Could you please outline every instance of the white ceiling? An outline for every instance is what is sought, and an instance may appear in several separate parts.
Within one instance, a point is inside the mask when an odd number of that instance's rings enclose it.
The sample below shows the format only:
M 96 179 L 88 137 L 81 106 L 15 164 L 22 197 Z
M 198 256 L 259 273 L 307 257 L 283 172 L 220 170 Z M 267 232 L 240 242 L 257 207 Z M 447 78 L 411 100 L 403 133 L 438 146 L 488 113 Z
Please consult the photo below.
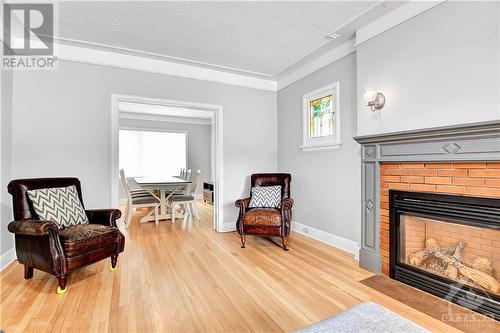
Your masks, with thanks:
M 86 2 L 67 1 L 59 3 L 59 35 L 63 39 L 103 45 L 112 47 L 151 53 L 160 56 L 169 57 L 178 62 L 198 63 L 211 67 L 216 66 L 256 75 L 274 77 L 305 57 L 339 45 L 352 37 L 357 27 L 401 5 L 402 2 L 363 1 L 299 2 L 201 2 L 122 1 Z M 333 40 L 325 36 L 339 31 L 341 37 Z

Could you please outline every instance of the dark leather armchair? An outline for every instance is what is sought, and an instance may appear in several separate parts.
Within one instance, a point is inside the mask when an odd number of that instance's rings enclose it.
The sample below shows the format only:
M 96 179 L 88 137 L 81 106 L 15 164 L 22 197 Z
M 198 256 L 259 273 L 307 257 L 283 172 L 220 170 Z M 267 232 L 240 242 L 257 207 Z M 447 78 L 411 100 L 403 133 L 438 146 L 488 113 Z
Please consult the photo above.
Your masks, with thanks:
M 282 199 L 280 207 L 275 209 L 269 208 L 248 208 L 250 198 L 241 199 L 236 201 L 235 204 L 240 210 L 239 216 L 237 222 L 237 230 L 240 235 L 241 241 L 241 247 L 244 248 L 246 241 L 246 235 L 250 234 L 266 236 L 276 236 L 281 237 L 283 250 L 288 251 L 287 242 L 291 227 L 291 209 L 293 205 L 293 201 L 290 197 L 290 189 L 291 175 L 283 173 L 270 173 L 266 174 L 253 174 L 251 177 L 251 187 L 281 185 Z
M 74 185 L 77 189 L 80 200 L 83 204 L 80 182 L 77 178 L 41 178 L 37 179 L 21 179 L 11 181 L 8 185 L 8 192 L 12 195 L 14 219 L 8 226 L 8 230 L 15 234 L 15 243 L 18 262 L 24 265 L 24 279 L 32 279 L 34 268 L 56 276 L 59 283 L 57 291 L 60 295 L 66 291 L 66 278 L 68 273 L 82 267 L 99 261 L 106 258 L 111 257 L 111 270 L 115 270 L 118 256 L 124 250 L 125 236 L 117 229 L 116 220 L 122 215 L 119 209 L 110 209 L 85 210 L 91 224 L 73 226 L 61 229 L 53 222 L 39 220 L 32 206 L 27 198 L 27 190 L 46 188 L 63 187 Z

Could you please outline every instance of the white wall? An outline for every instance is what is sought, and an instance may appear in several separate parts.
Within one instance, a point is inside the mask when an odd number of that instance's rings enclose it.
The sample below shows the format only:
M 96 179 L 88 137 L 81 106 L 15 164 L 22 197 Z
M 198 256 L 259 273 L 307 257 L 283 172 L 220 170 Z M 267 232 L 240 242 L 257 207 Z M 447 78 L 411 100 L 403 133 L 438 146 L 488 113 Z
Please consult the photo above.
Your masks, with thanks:
M 276 171 L 276 93 L 253 89 L 116 68 L 62 61 L 58 70 L 50 71 L 19 71 L 15 73 L 14 83 L 13 132 L 13 177 L 78 176 L 82 182 L 86 207 L 110 207 L 109 179 L 110 175 L 110 97 L 112 93 L 171 99 L 221 105 L 223 106 L 224 197 L 223 201 L 224 221 L 235 222 L 238 213 L 233 201 L 248 193 L 249 175 L 254 172 Z
M 500 2 L 457 2 L 447 1 L 358 46 L 357 54 L 358 110 L 358 133 L 361 135 L 475 122 L 500 119 L 500 59 L 499 26 Z M 366 89 L 380 91 L 386 95 L 386 105 L 381 112 L 372 113 L 365 105 L 362 96 Z
M 278 96 L 278 169 L 283 172 L 288 172 L 292 174 L 291 195 L 295 202 L 293 210 L 293 220 L 297 222 L 346 239 L 359 243 L 360 239 L 360 214 L 359 210 L 361 197 L 360 190 L 360 146 L 352 139 L 356 132 L 356 56 L 352 54 L 311 74 L 279 91 Z M 340 150 L 336 151 L 314 152 L 303 152 L 298 148 L 302 143 L 302 95 L 337 81 L 340 85 L 340 99 L 341 139 L 343 143 Z
M 1 158 L 0 169 L 0 216 L 1 220 L 0 243 L 0 252 L 1 256 L 0 269 L 14 257 L 14 251 L 9 251 L 13 246 L 13 235 L 7 231 L 7 224 L 13 219 L 12 208 L 11 204 L 12 200 L 10 195 L 7 191 L 7 185 L 11 178 L 12 146 L 12 96 L 13 78 L 12 71 L 0 71 L 1 78 L 0 83 L 1 98 L 0 101 L 1 108 L 0 113 L 0 153 Z
M 210 125 L 189 124 L 185 123 L 178 123 L 162 121 L 136 120 L 130 119 L 120 119 L 119 126 L 125 128 L 152 129 L 162 131 L 187 131 L 187 151 L 188 149 L 187 159 L 188 163 L 187 168 L 194 170 L 202 169 L 202 175 L 200 183 L 199 185 L 198 183 L 197 194 L 201 195 L 203 191 L 203 182 L 207 182 L 211 181 L 211 134 L 212 126 Z M 120 186 L 120 198 L 126 198 L 122 190 Z

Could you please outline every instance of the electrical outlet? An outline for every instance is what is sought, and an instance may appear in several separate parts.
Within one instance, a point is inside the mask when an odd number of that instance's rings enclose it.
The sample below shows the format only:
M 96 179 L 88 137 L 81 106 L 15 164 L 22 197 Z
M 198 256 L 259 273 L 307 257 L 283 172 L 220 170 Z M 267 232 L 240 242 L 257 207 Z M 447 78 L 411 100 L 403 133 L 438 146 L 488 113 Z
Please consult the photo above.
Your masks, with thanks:
M 304 233 L 308 234 L 309 233 L 309 229 L 305 227 L 304 226 L 303 231 Z

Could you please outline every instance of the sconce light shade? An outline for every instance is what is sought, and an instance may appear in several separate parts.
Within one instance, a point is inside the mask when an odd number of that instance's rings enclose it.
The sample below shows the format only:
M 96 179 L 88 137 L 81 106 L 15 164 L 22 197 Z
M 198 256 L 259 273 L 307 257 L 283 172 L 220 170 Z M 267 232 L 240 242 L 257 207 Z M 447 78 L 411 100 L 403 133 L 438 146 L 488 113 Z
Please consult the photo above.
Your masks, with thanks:
M 384 106 L 385 102 L 385 96 L 381 93 L 374 91 L 368 91 L 364 93 L 363 97 L 367 104 L 371 109 L 373 111 L 379 110 L 380 109 Z

